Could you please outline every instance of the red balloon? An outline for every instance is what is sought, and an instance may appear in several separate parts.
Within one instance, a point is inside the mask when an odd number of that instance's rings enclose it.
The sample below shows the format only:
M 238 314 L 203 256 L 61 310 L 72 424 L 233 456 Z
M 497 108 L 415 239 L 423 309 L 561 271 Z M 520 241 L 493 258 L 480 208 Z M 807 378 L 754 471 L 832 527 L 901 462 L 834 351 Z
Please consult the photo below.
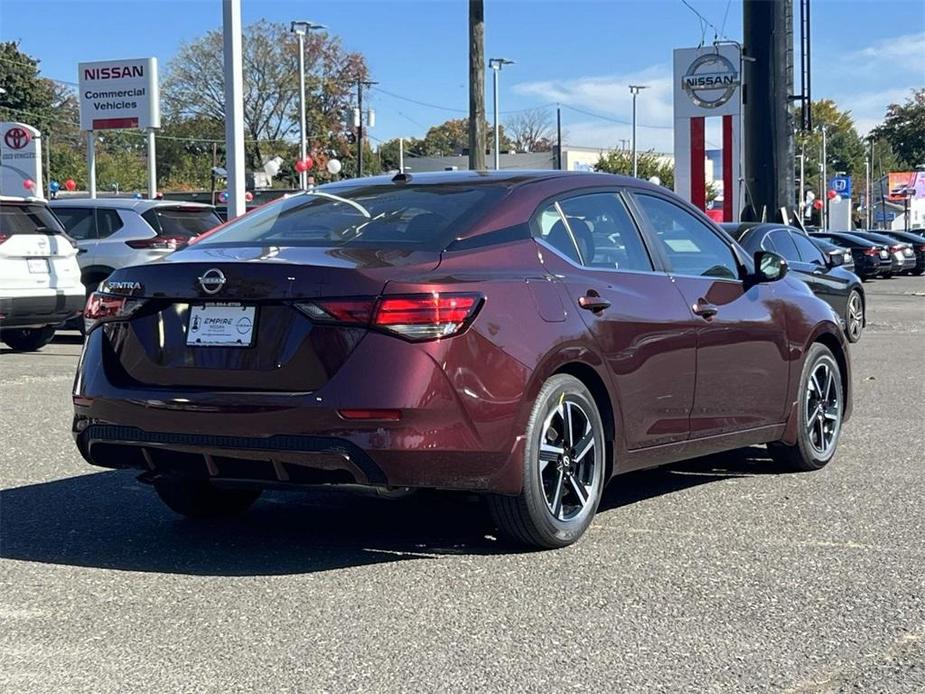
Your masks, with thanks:
M 306 156 L 304 160 L 305 168 L 306 171 L 311 169 L 313 165 L 313 160 L 310 156 Z
M 832 200 L 836 198 L 838 193 L 834 190 L 829 190 L 827 194 L 829 199 Z
M 823 201 L 819 199 L 816 199 L 813 203 L 814 208 L 820 211 L 823 207 Z
M 254 197 L 253 193 L 249 191 L 245 191 L 245 202 L 249 202 L 253 201 Z
M 32 180 L 27 178 L 23 182 L 23 187 L 27 190 L 32 190 L 35 186 L 35 182 Z
M 296 160 L 294 164 L 295 170 L 299 173 L 305 172 L 308 168 L 303 160 Z
M 72 191 L 76 189 L 76 183 L 73 179 L 69 178 L 65 181 L 64 185 L 65 187 L 68 191 Z

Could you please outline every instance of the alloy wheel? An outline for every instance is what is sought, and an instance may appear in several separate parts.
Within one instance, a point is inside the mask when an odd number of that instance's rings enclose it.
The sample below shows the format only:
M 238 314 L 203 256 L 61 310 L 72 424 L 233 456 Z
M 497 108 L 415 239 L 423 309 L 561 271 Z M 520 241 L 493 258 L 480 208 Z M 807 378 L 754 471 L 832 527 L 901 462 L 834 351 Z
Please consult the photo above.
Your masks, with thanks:
M 539 472 L 547 509 L 554 518 L 561 521 L 569 521 L 581 514 L 589 504 L 596 501 L 600 476 L 596 474 L 597 460 L 595 437 L 590 418 L 580 404 L 563 397 L 556 408 L 546 418 L 541 435 L 539 458 Z
M 813 368 L 807 386 L 804 406 L 806 415 L 805 422 L 807 440 L 815 453 L 821 458 L 828 457 L 836 445 L 841 424 L 842 414 L 841 394 L 836 381 L 839 376 L 836 366 L 830 359 L 825 358 L 820 360 Z
M 852 291 L 848 301 L 847 310 L 847 331 L 849 339 L 853 342 L 857 342 L 860 338 L 864 322 L 864 315 L 863 304 L 860 296 L 856 291 Z

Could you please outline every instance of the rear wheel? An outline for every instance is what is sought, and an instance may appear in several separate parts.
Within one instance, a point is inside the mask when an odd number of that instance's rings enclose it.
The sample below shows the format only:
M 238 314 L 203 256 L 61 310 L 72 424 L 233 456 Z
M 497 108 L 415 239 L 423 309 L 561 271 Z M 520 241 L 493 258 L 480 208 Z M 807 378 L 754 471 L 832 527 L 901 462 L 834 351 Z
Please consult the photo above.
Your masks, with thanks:
M 865 322 L 864 307 L 864 303 L 860 293 L 856 289 L 850 291 L 846 305 L 846 312 L 845 321 L 847 338 L 852 343 L 858 342 L 862 334 Z
M 590 524 L 599 504 L 605 480 L 605 445 L 603 425 L 597 407 L 591 394 L 581 381 L 569 375 L 559 374 L 549 379 L 540 390 L 528 423 L 523 468 L 523 490 L 518 496 L 491 495 L 489 503 L 495 521 L 502 533 L 516 542 L 542 548 L 556 548 L 568 545 L 580 538 Z
M 840 369 L 832 352 L 824 345 L 816 343 L 811 346 L 804 364 L 800 385 L 797 442 L 792 445 L 781 443 L 768 444 L 768 449 L 775 461 L 799 471 L 811 471 L 821 469 L 832 459 L 836 450 L 840 434 L 844 408 L 844 394 Z
M 224 489 L 213 486 L 210 482 L 204 480 L 160 479 L 154 483 L 155 490 L 162 502 L 177 513 L 192 518 L 208 518 L 233 516 L 244 512 L 260 497 L 261 489 Z
M 22 352 L 35 351 L 47 345 L 53 338 L 55 334 L 55 326 L 46 326 L 39 328 L 29 328 L 4 330 L 0 335 L 0 339 L 8 345 L 11 349 Z

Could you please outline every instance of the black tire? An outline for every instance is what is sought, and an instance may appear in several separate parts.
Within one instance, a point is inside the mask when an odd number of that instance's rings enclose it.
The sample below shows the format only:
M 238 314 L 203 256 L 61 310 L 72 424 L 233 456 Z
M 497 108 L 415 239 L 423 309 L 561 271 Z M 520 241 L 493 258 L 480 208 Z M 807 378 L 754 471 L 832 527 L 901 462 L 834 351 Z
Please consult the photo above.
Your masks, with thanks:
M 56 326 L 47 326 L 39 328 L 32 328 L 12 329 L 4 330 L 0 335 L 0 339 L 8 345 L 13 351 L 25 352 L 35 351 L 47 345 L 53 338 L 55 334 Z
M 791 445 L 780 442 L 768 444 L 768 450 L 775 461 L 797 471 L 812 471 L 820 469 L 829 463 L 834 456 L 840 435 L 845 402 L 841 371 L 837 361 L 829 348 L 819 343 L 814 343 L 808 351 L 801 376 L 798 405 L 798 423 L 797 442 Z M 823 401 L 830 392 L 836 397 L 837 407 L 833 408 L 823 403 L 812 404 L 816 398 L 809 390 L 817 391 L 822 390 Z M 831 382 L 820 383 L 821 378 L 812 379 L 822 365 L 828 366 L 834 378 Z M 817 442 L 821 443 L 831 434 L 831 443 L 820 448 Z M 827 421 L 832 421 L 831 428 L 827 431 Z M 836 419 L 830 420 L 828 415 L 836 415 Z M 812 430 L 809 422 L 815 423 Z M 810 384 L 819 383 L 819 387 Z
M 528 421 L 523 466 L 523 489 L 518 496 L 490 495 L 489 506 L 494 520 L 502 534 L 516 543 L 547 549 L 564 547 L 579 539 L 591 523 L 600 501 L 604 485 L 606 447 L 602 420 L 592 395 L 581 381 L 567 374 L 557 374 L 549 379 L 540 390 Z M 571 426 L 565 423 L 565 415 L 570 416 Z M 583 429 L 571 435 L 571 429 Z M 544 460 L 541 464 L 541 445 Z
M 154 488 L 161 501 L 178 514 L 193 518 L 212 518 L 238 515 L 246 511 L 261 496 L 261 489 L 224 489 L 213 486 L 210 482 L 203 480 L 169 479 L 159 479 L 154 484 Z
M 925 274 L 925 268 L 920 268 L 922 269 L 918 269 L 911 271 L 911 274 L 915 276 L 920 276 L 924 274 Z
M 851 343 L 856 343 L 860 340 L 866 321 L 866 309 L 865 304 L 860 292 L 856 289 L 852 289 L 849 293 L 846 303 L 845 316 L 845 330 L 846 336 Z

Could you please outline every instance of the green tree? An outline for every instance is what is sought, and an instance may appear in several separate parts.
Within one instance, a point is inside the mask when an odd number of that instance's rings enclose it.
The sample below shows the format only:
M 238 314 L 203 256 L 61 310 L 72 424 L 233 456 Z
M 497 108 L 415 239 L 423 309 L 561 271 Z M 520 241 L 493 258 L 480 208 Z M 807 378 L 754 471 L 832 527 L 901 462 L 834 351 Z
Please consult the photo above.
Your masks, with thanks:
M 797 134 L 795 148 L 797 154 L 804 153 L 804 170 L 807 189 L 816 191 L 817 197 L 824 192 L 820 186 L 829 184 L 821 181 L 822 137 L 822 127 L 826 130 L 827 175 L 831 178 L 837 171 L 842 171 L 851 175 L 854 181 L 863 181 L 865 174 L 865 162 L 866 156 L 864 143 L 858 134 L 850 111 L 841 111 L 834 102 L 828 99 L 813 102 L 812 109 L 814 128 L 811 132 Z M 794 177 L 799 178 L 799 165 L 797 161 Z M 800 116 L 799 109 L 795 118 L 798 123 Z
M 55 93 L 53 83 L 39 75 L 39 61 L 20 50 L 18 42 L 2 42 L 0 46 L 0 84 L 6 92 L 0 96 L 0 120 L 25 122 L 44 132 L 53 118 L 52 110 Z
M 652 150 L 637 153 L 637 163 L 638 177 L 642 179 L 649 179 L 654 176 L 658 178 L 662 186 L 673 190 L 674 184 L 674 171 L 673 164 Z M 598 171 L 631 176 L 633 167 L 632 154 L 629 150 L 618 149 L 602 154 L 594 168 Z
M 883 123 L 871 132 L 871 138 L 887 142 L 897 159 L 898 167 L 911 170 L 925 163 L 925 88 L 913 90 L 912 96 L 903 104 L 890 104 Z
M 430 156 L 448 156 L 462 153 L 468 150 L 469 143 L 468 118 L 461 118 L 448 120 L 429 129 L 423 141 L 422 150 L 419 154 Z M 503 125 L 499 130 L 499 138 L 501 151 L 506 151 L 513 148 L 513 143 L 505 134 Z M 493 128 L 486 123 L 485 127 L 491 135 L 489 139 L 493 144 Z

